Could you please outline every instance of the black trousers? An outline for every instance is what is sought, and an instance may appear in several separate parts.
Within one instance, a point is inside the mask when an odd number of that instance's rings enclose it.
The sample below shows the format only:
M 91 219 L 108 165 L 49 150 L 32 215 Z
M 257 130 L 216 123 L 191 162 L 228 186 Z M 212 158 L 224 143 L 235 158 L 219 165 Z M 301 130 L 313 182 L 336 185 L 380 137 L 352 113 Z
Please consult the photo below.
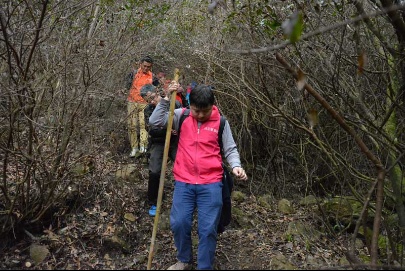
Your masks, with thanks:
M 151 143 L 149 151 L 150 151 L 149 165 L 149 169 L 148 192 L 147 190 L 148 204 L 150 205 L 156 205 L 157 203 L 158 194 L 162 164 L 163 160 L 164 148 L 165 143 Z M 177 144 L 171 143 L 169 150 L 168 157 L 174 162 L 177 150 Z

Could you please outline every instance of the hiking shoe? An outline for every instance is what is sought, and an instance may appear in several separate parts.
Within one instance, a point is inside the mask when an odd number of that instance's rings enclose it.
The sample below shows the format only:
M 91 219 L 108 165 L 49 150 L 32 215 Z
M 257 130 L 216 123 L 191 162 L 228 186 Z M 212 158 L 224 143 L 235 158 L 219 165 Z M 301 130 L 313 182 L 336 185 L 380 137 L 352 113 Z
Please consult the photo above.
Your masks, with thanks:
M 138 149 L 137 148 L 133 148 L 129 156 L 131 157 L 135 157 L 135 156 L 138 151 Z
M 191 268 L 191 264 L 187 263 L 184 263 L 179 261 L 175 264 L 169 267 L 167 270 L 190 270 Z
M 156 211 L 157 207 L 154 205 L 153 204 L 149 211 L 149 215 L 153 217 L 156 215 Z
M 139 152 L 141 153 L 145 153 L 146 152 L 146 148 L 142 146 L 141 145 Z

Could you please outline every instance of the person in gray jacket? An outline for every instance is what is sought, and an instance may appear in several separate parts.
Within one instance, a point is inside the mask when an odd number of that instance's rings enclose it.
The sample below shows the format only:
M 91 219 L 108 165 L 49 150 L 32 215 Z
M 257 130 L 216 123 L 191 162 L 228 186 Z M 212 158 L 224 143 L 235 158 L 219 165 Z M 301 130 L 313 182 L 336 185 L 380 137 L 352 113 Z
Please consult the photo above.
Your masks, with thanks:
M 194 213 L 197 209 L 198 219 L 198 233 L 199 237 L 197 259 L 197 269 L 214 269 L 214 260 L 217 241 L 217 228 L 219 223 L 223 201 L 222 200 L 222 176 L 223 172 L 222 159 L 218 136 L 220 121 L 220 114 L 218 109 L 214 104 L 215 100 L 212 88 L 202 84 L 195 87 L 191 92 L 189 97 L 190 103 L 190 114 L 183 122 L 181 126 L 181 132 L 179 132 L 179 121 L 185 109 L 174 109 L 173 128 L 178 134 L 178 146 L 173 171 L 175 181 L 170 218 L 171 229 L 174 237 L 174 242 L 177 249 L 177 258 L 178 262 L 168 268 L 168 270 L 183 270 L 191 268 L 193 256 L 191 235 Z M 230 166 L 236 179 L 247 180 L 246 172 L 241 166 L 240 156 L 236 147 L 228 121 L 226 121 L 222 135 L 223 153 L 226 160 Z M 151 125 L 163 127 L 167 126 L 169 114 L 170 100 L 168 95 L 162 98 L 149 119 Z M 172 82 L 168 88 L 168 93 L 175 95 L 174 91 L 178 90 L 178 83 Z
M 144 110 L 146 129 L 148 132 L 148 140 L 149 142 L 147 150 L 150 155 L 148 168 L 149 168 L 148 188 L 147 193 L 147 202 L 150 208 L 148 212 L 150 216 L 154 217 L 156 215 L 158 192 L 159 188 L 161 171 L 164 153 L 166 134 L 166 127 L 158 127 L 150 124 L 149 119 L 155 108 L 160 96 L 155 86 L 151 84 L 146 84 L 141 89 L 141 96 L 148 102 L 148 106 Z M 177 134 L 172 134 L 169 148 L 168 157 L 173 161 L 175 161 L 177 146 Z M 181 104 L 177 101 L 176 102 L 175 108 L 180 108 Z

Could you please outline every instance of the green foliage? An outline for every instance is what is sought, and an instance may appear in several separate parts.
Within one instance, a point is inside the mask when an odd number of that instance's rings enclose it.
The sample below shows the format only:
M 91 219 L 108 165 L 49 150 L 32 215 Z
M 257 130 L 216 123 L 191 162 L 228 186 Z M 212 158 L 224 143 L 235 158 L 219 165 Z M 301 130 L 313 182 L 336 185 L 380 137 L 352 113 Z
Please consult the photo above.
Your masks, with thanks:
M 269 36 L 275 33 L 275 31 L 279 29 L 281 25 L 276 13 L 274 12 L 273 8 L 260 2 L 256 3 L 251 3 L 251 7 L 247 8 L 244 6 L 237 10 L 229 12 L 224 23 L 223 31 L 226 33 L 231 32 L 239 30 L 238 29 L 237 25 L 246 24 L 250 25 L 253 28 L 260 33 L 265 33 Z
M 292 234 L 286 234 L 285 236 L 285 240 L 289 242 L 293 242 L 294 240 L 294 235 Z
M 222 30 L 223 33 L 228 33 L 237 32 L 238 28 L 236 23 L 235 22 L 236 18 L 237 20 L 238 13 L 236 12 L 231 12 L 227 17 L 224 22 Z
M 270 29 L 275 30 L 276 30 L 281 27 L 281 22 L 280 22 L 277 20 L 269 21 L 271 20 L 266 20 L 266 24 Z
M 312 246 L 310 241 L 309 240 L 305 240 L 305 248 L 307 251 L 311 251 Z
M 290 40 L 292 43 L 296 43 L 300 38 L 302 34 L 304 26 L 303 19 L 303 17 L 301 13 L 298 14 L 298 19 L 296 23 L 294 25 L 293 30 L 290 36 Z
M 128 12 L 128 20 L 132 21 L 129 28 L 133 33 L 139 30 L 148 31 L 151 29 L 164 22 L 166 13 L 171 9 L 171 3 L 161 3 L 153 5 L 149 5 L 147 1 L 128 1 L 122 8 Z
M 114 4 L 115 0 L 102 0 L 100 1 L 101 5 L 112 6 Z
M 339 13 L 343 12 L 344 10 L 343 11 L 344 4 L 339 1 L 333 1 L 333 3 L 336 9 Z
M 148 3 L 150 1 L 146 0 L 127 0 L 128 4 L 129 5 L 133 7 L 139 6 L 143 6 L 143 5 Z

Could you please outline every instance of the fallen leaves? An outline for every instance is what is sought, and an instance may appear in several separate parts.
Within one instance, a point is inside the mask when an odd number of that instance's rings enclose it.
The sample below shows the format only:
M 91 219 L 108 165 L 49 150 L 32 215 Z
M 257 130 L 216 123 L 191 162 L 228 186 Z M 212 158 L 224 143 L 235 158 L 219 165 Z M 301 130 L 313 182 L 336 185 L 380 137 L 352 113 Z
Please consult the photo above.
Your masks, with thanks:
M 37 265 L 44 261 L 45 258 L 49 255 L 49 251 L 47 247 L 43 245 L 36 244 L 32 244 L 30 247 L 30 256 L 36 265 Z
M 124 218 L 129 221 L 131 222 L 135 222 L 136 218 L 132 213 L 125 213 Z

